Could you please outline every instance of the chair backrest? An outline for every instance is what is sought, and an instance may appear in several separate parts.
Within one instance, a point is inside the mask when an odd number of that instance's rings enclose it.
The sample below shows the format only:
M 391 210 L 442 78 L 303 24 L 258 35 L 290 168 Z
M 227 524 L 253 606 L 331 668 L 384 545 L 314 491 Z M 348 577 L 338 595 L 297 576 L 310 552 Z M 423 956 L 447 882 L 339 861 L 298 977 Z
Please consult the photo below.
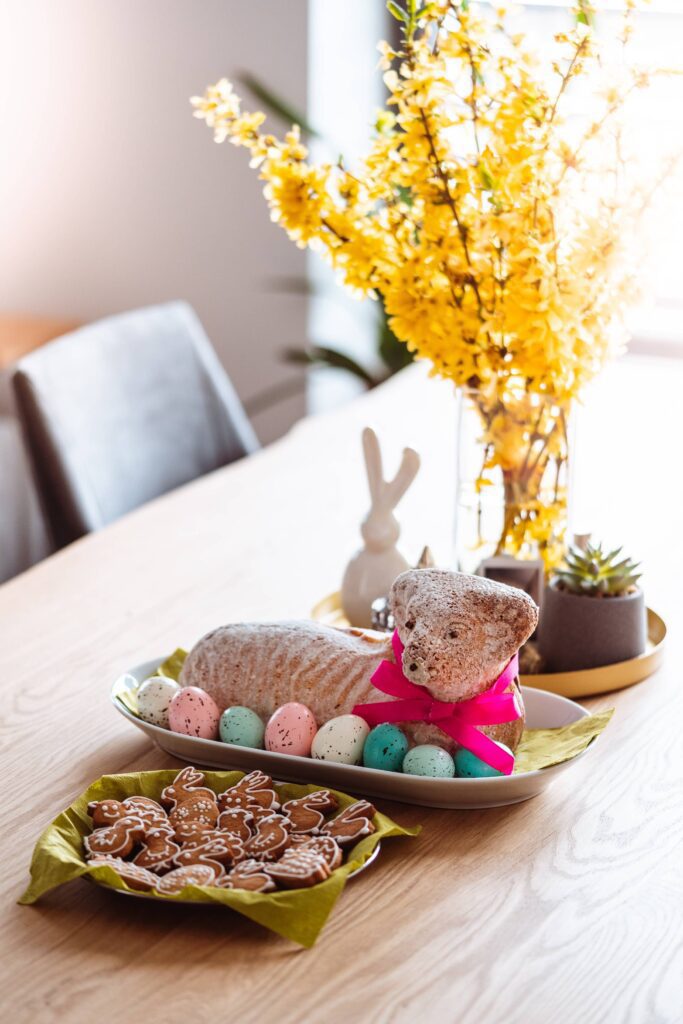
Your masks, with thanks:
M 240 403 L 193 310 L 186 303 L 176 302 L 117 315 L 87 326 L 42 347 L 19 362 L 13 377 L 14 394 L 44 511 L 56 546 L 60 547 L 104 525 L 153 498 L 254 451 L 259 445 Z

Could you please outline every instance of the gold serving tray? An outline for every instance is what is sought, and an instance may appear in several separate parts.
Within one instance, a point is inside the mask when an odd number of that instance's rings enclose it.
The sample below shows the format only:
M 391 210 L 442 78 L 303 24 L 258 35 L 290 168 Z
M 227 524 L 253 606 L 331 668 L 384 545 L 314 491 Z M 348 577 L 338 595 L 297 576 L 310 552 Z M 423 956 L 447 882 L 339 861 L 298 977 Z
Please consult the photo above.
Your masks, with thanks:
M 663 619 L 648 607 L 647 612 L 648 642 L 646 651 L 641 655 L 630 660 L 596 668 L 562 673 L 543 673 L 521 676 L 521 684 L 545 690 L 572 699 L 587 697 L 625 688 L 640 682 L 652 675 L 662 664 L 667 627 Z M 312 618 L 331 626 L 348 627 L 349 623 L 343 612 L 340 593 L 336 592 L 327 596 L 317 603 L 312 610 Z

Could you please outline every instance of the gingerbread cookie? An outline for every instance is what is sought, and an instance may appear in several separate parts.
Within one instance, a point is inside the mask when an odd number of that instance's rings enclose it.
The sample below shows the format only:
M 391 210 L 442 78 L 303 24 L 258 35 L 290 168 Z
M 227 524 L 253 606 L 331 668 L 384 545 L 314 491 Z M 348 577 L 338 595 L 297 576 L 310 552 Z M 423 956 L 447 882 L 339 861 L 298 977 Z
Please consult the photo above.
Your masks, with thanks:
M 173 839 L 173 832 L 167 827 L 165 828 L 151 828 L 144 837 L 142 848 L 134 858 L 132 863 L 136 865 L 159 873 L 163 873 L 171 868 L 174 857 L 180 852 L 180 847 Z
M 326 860 L 322 854 L 299 845 L 287 850 L 278 862 L 265 865 L 265 870 L 277 883 L 288 889 L 310 887 L 326 880 L 331 875 L 331 870 Z
M 174 830 L 181 824 L 191 821 L 203 823 L 215 828 L 219 814 L 219 809 L 213 792 L 208 791 L 210 795 L 206 796 L 203 791 L 198 791 L 192 795 L 176 805 L 175 809 L 169 814 L 169 823 Z
M 243 858 L 244 854 L 244 844 L 239 837 L 231 833 L 212 832 L 200 838 L 185 845 L 175 856 L 175 864 L 179 866 L 187 866 L 195 864 L 207 864 L 216 869 L 216 874 L 221 875 L 225 869 Z
M 104 827 L 114 823 L 122 818 L 131 816 L 138 818 L 151 827 L 160 827 L 169 822 L 166 812 L 155 800 L 142 796 L 133 796 L 126 799 L 122 802 L 112 799 L 90 802 L 87 809 L 93 820 L 94 828 Z
M 238 783 L 221 794 L 218 799 L 220 810 L 239 808 L 249 809 L 256 806 L 277 811 L 280 806 L 270 777 L 256 769 L 243 777 Z
M 130 854 L 135 844 L 144 838 L 147 828 L 140 819 L 132 817 L 123 817 L 110 825 L 97 829 L 83 840 L 87 856 L 92 857 L 106 855 L 125 857 Z
M 193 820 L 182 820 L 175 825 L 173 837 L 181 845 L 198 839 L 202 836 L 215 831 L 214 826 L 208 822 Z
M 268 808 L 257 806 L 252 806 L 248 808 L 249 812 L 253 815 L 255 823 L 259 821 L 264 820 L 278 814 L 278 810 L 272 808 Z
M 324 822 L 325 813 L 337 809 L 338 805 L 337 799 L 328 790 L 319 790 L 300 798 L 291 800 L 283 804 L 282 811 L 290 820 L 292 833 L 296 834 L 305 833 L 317 833 Z
M 214 886 L 218 875 L 213 866 L 206 864 L 192 864 L 177 868 L 156 880 L 156 891 L 163 895 L 174 895 L 180 892 L 189 885 L 204 886 Z
M 94 828 L 100 828 L 105 827 L 114 823 L 122 818 L 127 816 L 127 809 L 124 803 L 114 799 L 107 799 L 100 801 L 93 801 L 88 804 L 87 808 L 87 812 L 92 818 Z
M 123 805 L 127 810 L 127 814 L 139 818 L 146 824 L 153 828 L 157 828 L 168 826 L 168 816 L 162 806 L 156 801 L 150 798 L 143 796 L 132 796 L 127 798 L 123 801 Z
M 245 842 L 252 837 L 255 831 L 254 818 L 252 811 L 244 808 L 233 808 L 221 812 L 218 819 L 217 826 L 218 830 L 229 832 L 238 836 Z
M 126 861 L 120 857 L 108 856 L 100 856 L 89 861 L 89 867 L 109 866 L 114 869 L 129 888 L 141 891 L 146 891 L 156 887 L 158 878 L 150 871 L 131 862 Z
M 267 861 L 277 860 L 289 845 L 291 824 L 289 819 L 279 814 L 275 813 L 269 817 L 257 820 L 255 835 L 245 844 L 244 851 L 246 857 Z
M 215 793 L 210 789 L 204 786 L 205 776 L 192 766 L 188 766 L 179 772 L 173 782 L 161 792 L 161 803 L 173 810 L 177 805 L 195 795 L 201 795 L 208 798 L 216 799 Z
M 372 819 L 376 812 L 375 807 L 367 801 L 358 801 L 345 809 L 335 818 L 327 822 L 321 829 L 321 833 L 333 837 L 340 846 L 352 845 L 361 838 L 376 832 Z
M 297 836 L 292 836 L 292 844 L 297 840 L 296 848 L 302 850 L 311 850 L 321 855 L 326 861 L 331 871 L 333 871 L 341 865 L 343 860 L 343 854 L 339 845 L 331 836 L 323 835 L 312 836 L 301 835 Z
M 223 888 L 240 889 L 255 892 L 266 892 L 274 890 L 276 887 L 274 882 L 266 872 L 262 862 L 253 859 L 241 861 L 224 877 L 218 880 L 218 886 Z

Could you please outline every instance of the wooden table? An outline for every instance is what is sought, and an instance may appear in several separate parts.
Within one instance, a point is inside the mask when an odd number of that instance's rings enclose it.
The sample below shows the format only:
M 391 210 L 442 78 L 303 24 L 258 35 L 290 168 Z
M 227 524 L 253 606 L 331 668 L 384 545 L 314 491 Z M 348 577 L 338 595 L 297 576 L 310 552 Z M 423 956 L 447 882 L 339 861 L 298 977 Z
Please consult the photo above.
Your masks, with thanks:
M 656 677 L 629 690 L 589 702 L 595 709 L 615 704 L 617 711 L 597 750 L 531 803 L 479 812 L 446 812 L 396 804 L 385 807 L 400 823 L 424 825 L 420 839 L 388 841 L 376 866 L 350 884 L 314 950 L 303 951 L 229 912 L 131 901 L 78 880 L 29 909 L 13 904 L 25 885 L 32 846 L 45 824 L 102 773 L 168 767 L 174 763 L 112 710 L 107 695 L 112 678 L 127 666 L 194 640 L 211 626 L 234 619 L 305 616 L 318 598 L 336 587 L 367 502 L 358 435 L 363 423 L 373 422 L 393 453 L 411 442 L 426 455 L 420 478 L 401 508 L 406 553 L 413 557 L 428 540 L 443 561 L 450 552 L 453 428 L 451 392 L 415 369 L 338 413 L 304 422 L 283 441 L 245 461 L 182 489 L 76 544 L 0 588 L 0 675 L 2 694 L 3 835 L 1 985 L 4 1020 L 116 1022 L 319 1021 L 597 1022 L 671 1022 L 681 1020 L 683 963 L 681 674 L 677 663 L 683 584 L 683 550 L 678 537 L 682 494 L 677 465 L 683 364 L 630 359 L 617 366 L 584 416 L 589 438 L 579 474 L 595 507 L 593 523 L 646 559 L 649 602 L 668 618 L 671 636 L 667 665 Z

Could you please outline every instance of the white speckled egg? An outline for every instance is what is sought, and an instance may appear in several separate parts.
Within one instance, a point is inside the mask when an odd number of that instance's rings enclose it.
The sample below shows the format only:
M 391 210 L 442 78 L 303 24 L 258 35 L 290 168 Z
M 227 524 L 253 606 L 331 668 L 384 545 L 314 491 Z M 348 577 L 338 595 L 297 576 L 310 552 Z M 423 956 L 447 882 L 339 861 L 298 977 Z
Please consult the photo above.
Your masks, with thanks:
M 277 709 L 270 718 L 265 729 L 265 743 L 266 749 L 272 752 L 284 753 L 304 757 L 310 756 L 312 742 L 317 732 L 317 725 L 314 715 L 307 706 L 297 702 L 289 702 Z
M 153 676 L 144 681 L 138 689 L 136 698 L 139 717 L 145 721 L 169 729 L 169 721 L 168 712 L 171 701 L 181 688 L 177 682 L 162 676 Z
M 172 699 L 169 708 L 169 724 L 172 731 L 196 737 L 211 739 L 216 739 L 218 735 L 220 716 L 220 712 L 213 698 L 200 688 L 191 686 L 180 689 Z
M 370 730 L 368 724 L 361 717 L 351 714 L 335 717 L 322 726 L 314 737 L 311 749 L 312 758 L 347 764 L 359 764 L 362 758 L 364 744 Z
M 403 762 L 403 773 L 438 778 L 453 778 L 455 774 L 455 765 L 452 757 L 446 750 L 436 745 L 427 744 L 417 746 L 408 751 Z

